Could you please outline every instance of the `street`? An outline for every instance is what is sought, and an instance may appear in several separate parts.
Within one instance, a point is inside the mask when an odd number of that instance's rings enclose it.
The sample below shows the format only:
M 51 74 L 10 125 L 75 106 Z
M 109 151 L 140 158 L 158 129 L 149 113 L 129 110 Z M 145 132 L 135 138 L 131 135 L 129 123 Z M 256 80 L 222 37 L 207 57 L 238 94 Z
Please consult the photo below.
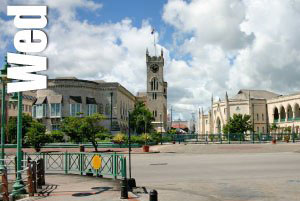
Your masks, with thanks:
M 159 201 L 179 201 L 186 200 L 190 201 L 194 200 L 207 201 L 222 201 L 226 200 L 235 201 L 266 201 L 270 200 L 275 201 L 285 200 L 292 201 L 300 200 L 300 164 L 299 153 L 295 152 L 259 153 L 238 153 L 238 148 L 235 153 L 202 154 L 184 153 L 164 153 L 143 155 L 141 154 L 132 155 L 133 166 L 132 168 L 133 176 L 137 181 L 137 186 L 146 186 L 148 190 L 155 189 L 159 192 Z M 228 145 L 228 148 L 233 147 L 236 145 Z M 268 145 L 259 145 L 261 146 L 270 146 Z M 252 145 L 257 147 L 258 145 Z

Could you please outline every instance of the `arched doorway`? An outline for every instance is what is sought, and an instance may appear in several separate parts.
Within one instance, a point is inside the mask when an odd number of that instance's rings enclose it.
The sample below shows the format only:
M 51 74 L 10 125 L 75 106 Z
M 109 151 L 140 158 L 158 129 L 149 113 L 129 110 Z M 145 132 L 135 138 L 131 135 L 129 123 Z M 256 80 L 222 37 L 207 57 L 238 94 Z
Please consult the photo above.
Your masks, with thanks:
M 220 134 L 222 129 L 220 118 L 218 116 L 216 123 L 216 125 L 217 133 Z
M 294 106 L 295 118 L 295 120 L 300 120 L 300 110 L 299 105 L 297 102 Z
M 279 108 L 275 107 L 274 112 L 274 121 L 272 122 L 277 123 L 279 120 L 279 114 L 278 109 Z
M 283 106 L 281 106 L 280 111 L 280 122 L 285 122 L 286 118 L 286 114 L 285 109 Z
M 288 105 L 287 110 L 288 117 L 288 121 L 292 121 L 293 119 L 293 111 L 291 105 Z

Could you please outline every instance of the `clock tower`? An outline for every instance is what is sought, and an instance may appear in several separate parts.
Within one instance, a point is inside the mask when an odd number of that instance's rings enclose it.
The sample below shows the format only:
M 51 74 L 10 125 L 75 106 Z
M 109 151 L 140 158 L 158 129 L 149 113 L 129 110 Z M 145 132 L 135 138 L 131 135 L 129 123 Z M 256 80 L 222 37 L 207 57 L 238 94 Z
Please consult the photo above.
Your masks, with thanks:
M 165 132 L 167 127 L 167 82 L 164 81 L 164 63 L 163 50 L 161 50 L 160 56 L 150 56 L 148 50 L 146 52 L 147 80 L 147 87 L 146 104 L 155 119 L 153 123 L 154 128 L 159 132 Z

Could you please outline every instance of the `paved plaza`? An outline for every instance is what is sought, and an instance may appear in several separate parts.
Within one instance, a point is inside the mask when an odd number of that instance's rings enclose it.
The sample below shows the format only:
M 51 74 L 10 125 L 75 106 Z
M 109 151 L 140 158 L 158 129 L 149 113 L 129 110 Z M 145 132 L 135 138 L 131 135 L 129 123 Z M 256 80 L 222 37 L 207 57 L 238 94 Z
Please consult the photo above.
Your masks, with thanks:
M 155 188 L 159 193 L 158 197 L 160 201 L 180 201 L 184 200 L 193 201 L 285 201 L 295 201 L 300 199 L 300 144 L 250 144 L 246 145 L 234 144 L 213 145 L 193 144 L 177 144 L 175 145 L 160 145 L 151 147 L 151 151 L 156 151 L 156 153 L 143 154 L 134 153 L 132 156 L 132 175 L 136 179 L 138 187 L 145 187 L 146 193 Z M 31 200 L 41 199 L 45 201 L 85 200 L 90 201 L 111 201 L 120 200 L 120 190 L 119 181 L 108 179 L 75 175 L 59 175 L 51 174 L 46 176 L 47 188 L 42 197 L 29 198 Z M 137 201 L 149 200 L 148 195 L 141 191 L 141 193 L 130 194 L 130 200 Z
M 155 188 L 159 193 L 159 201 L 180 201 L 184 200 L 193 201 L 277 201 L 296 201 L 300 200 L 300 144 L 282 144 L 273 145 L 269 144 L 241 145 L 184 145 L 170 145 L 154 147 L 155 150 L 160 150 L 161 154 L 143 155 L 133 155 L 133 175 L 136 179 L 139 185 L 147 186 L 148 189 Z

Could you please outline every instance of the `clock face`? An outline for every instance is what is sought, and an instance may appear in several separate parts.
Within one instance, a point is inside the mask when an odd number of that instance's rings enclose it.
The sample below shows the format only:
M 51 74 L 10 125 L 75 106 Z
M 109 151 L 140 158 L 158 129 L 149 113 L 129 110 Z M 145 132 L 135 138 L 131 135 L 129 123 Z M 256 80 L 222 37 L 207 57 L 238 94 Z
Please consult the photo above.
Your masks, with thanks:
M 152 64 L 150 67 L 150 68 L 154 74 L 155 73 L 158 71 L 159 67 L 157 64 Z

